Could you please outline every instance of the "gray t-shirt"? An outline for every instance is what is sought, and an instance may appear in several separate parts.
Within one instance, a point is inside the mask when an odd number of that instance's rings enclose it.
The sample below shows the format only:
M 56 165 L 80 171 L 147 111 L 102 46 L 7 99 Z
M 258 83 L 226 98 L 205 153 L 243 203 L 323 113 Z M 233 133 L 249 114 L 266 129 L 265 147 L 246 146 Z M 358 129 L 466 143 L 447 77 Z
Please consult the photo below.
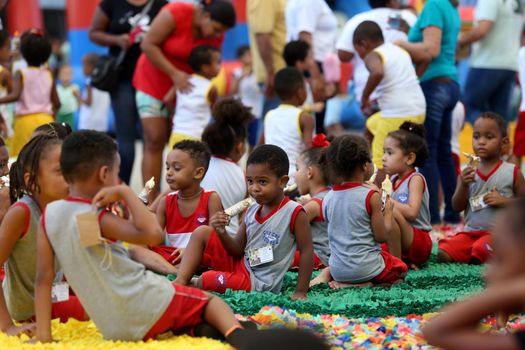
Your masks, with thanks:
M 429 202 L 429 194 L 427 185 L 424 176 L 420 173 L 414 170 L 413 172 L 403 179 L 397 184 L 394 185 L 394 190 L 392 194 L 392 198 L 396 201 L 403 204 L 408 204 L 410 196 L 409 185 L 410 187 L 410 182 L 413 178 L 418 176 L 422 178 L 424 183 L 424 194 L 423 192 L 421 207 L 417 216 L 415 220 L 409 223 L 414 227 L 421 230 L 426 231 L 431 231 L 432 229 L 430 217 Z M 398 179 L 394 178 L 393 183 Z
M 324 218 L 322 208 L 322 204 L 325 197 L 329 192 L 331 190 L 327 188 L 313 196 L 312 201 L 315 201 L 319 204 L 321 213 L 320 212 L 320 216 L 310 223 L 311 233 L 313 244 L 314 251 L 321 261 L 325 266 L 329 266 L 330 249 L 329 245 L 328 232 L 328 225 Z
M 250 273 L 252 286 L 251 291 L 261 292 L 268 291 L 274 293 L 279 293 L 281 289 L 284 276 L 291 265 L 296 251 L 296 242 L 294 234 L 295 219 L 298 213 L 303 209 L 301 205 L 285 197 L 282 203 L 271 213 L 266 218 L 261 218 L 259 214 L 261 206 L 256 203 L 249 207 L 245 216 L 246 232 L 247 240 L 246 247 L 245 266 Z M 269 262 L 256 266 L 250 266 L 249 256 L 248 252 L 270 246 L 273 253 L 273 260 Z
M 75 218 L 78 214 L 92 211 L 91 201 L 74 197 L 49 203 L 43 217 L 44 229 L 70 286 L 78 297 L 86 312 L 106 339 L 114 340 L 133 341 L 141 340 L 160 318 L 174 297 L 175 291 L 170 281 L 163 277 L 145 269 L 144 265 L 131 260 L 126 249 L 121 242 L 101 244 L 85 248 L 81 246 Z M 108 212 L 104 215 L 114 215 Z
M 372 232 L 370 198 L 375 191 L 358 183 L 347 183 L 340 185 L 334 185 L 331 192 L 326 195 L 323 202 L 323 212 L 325 219 L 328 223 L 328 232 L 331 254 L 329 261 L 330 271 L 334 280 L 342 282 L 358 283 L 369 281 L 380 274 L 385 269 L 385 262 L 381 255 L 380 245 L 375 240 Z

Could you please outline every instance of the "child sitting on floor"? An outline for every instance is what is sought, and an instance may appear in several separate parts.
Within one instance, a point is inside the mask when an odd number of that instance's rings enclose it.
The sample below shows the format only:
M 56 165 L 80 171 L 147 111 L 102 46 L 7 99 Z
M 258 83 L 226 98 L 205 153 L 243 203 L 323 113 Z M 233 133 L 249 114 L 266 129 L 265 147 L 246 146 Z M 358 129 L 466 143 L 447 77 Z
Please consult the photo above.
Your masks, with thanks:
M 380 243 L 392 241 L 391 231 L 393 223 L 392 211 L 393 204 L 391 200 L 387 199 L 383 214 L 380 194 L 374 189 L 364 185 L 364 181 L 369 175 L 369 165 L 371 161 L 367 142 L 361 137 L 350 135 L 345 135 L 336 138 L 329 146 L 326 154 L 329 171 L 334 185 L 323 201 L 323 215 L 328 224 L 328 233 L 331 253 L 328 267 L 312 283 L 327 282 L 334 278 L 329 287 L 338 288 L 376 284 L 394 284 L 403 280 L 407 272 L 407 265 L 398 258 L 381 249 Z
M 392 198 L 394 202 L 394 224 L 392 234 L 399 237 L 398 244 L 388 246 L 388 251 L 397 257 L 401 257 L 404 262 L 414 267 L 420 266 L 428 260 L 432 249 L 432 243 L 429 232 L 431 231 L 428 188 L 424 177 L 417 169 L 423 167 L 428 157 L 428 150 L 425 139 L 424 125 L 406 122 L 401 125 L 399 130 L 389 133 L 384 143 L 383 168 L 392 179 L 393 189 Z
M 328 239 L 327 224 L 324 220 L 322 209 L 323 199 L 330 192 L 329 181 L 326 166 L 326 158 L 324 152 L 330 143 L 326 139 L 325 134 L 318 134 L 313 138 L 312 147 L 303 151 L 300 155 L 297 161 L 297 171 L 295 175 L 295 180 L 298 187 L 298 191 L 301 196 L 309 196 L 312 198 L 306 201 L 303 205 L 309 219 L 314 252 L 314 269 L 317 269 L 323 265 L 328 266 L 330 251 Z M 295 267 L 299 264 L 299 255 L 297 252 L 292 266 Z
M 525 194 L 525 181 L 522 173 L 516 166 L 501 160 L 501 148 L 509 142 L 503 117 L 491 112 L 485 112 L 478 117 L 473 126 L 473 148 L 476 154 L 480 159 L 479 164 L 472 162 L 464 169 L 459 177 L 456 189 L 452 201 L 455 210 L 459 212 L 465 210 L 465 230 L 448 239 L 444 239 L 439 242 L 438 259 L 445 262 L 478 263 L 484 263 L 490 255 L 492 249 L 490 232 L 494 217 L 498 209 L 508 204 L 514 196 Z
M 209 166 L 201 185 L 205 190 L 216 191 L 220 197 L 223 207 L 228 208 L 247 197 L 247 189 L 244 171 L 237 163 L 242 157 L 246 151 L 247 125 L 254 119 L 249 107 L 244 106 L 239 100 L 231 98 L 225 98 L 216 103 L 213 109 L 214 122 L 207 126 L 203 133 L 202 139 L 209 147 L 212 154 Z M 236 234 L 239 224 L 239 217 L 234 215 L 226 229 L 232 235 Z
M 161 333 L 193 327 L 206 321 L 228 338 L 239 333 L 241 327 L 227 304 L 219 298 L 196 289 L 173 284 L 165 278 L 147 270 L 144 266 L 131 260 L 122 242 L 153 245 L 162 242 L 164 235 L 154 216 L 127 186 L 119 184 L 119 165 L 120 161 L 114 141 L 105 134 L 94 131 L 80 131 L 69 136 L 64 142 L 60 162 L 62 172 L 69 186 L 69 197 L 49 204 L 42 216 L 42 221 L 37 234 L 38 250 L 38 266 L 35 301 L 37 325 L 36 341 L 51 342 L 51 290 L 55 257 L 62 268 L 66 278 L 104 338 L 124 341 L 154 338 Z M 129 221 L 114 215 L 104 208 L 117 201 L 125 201 L 133 218 Z M 100 235 L 98 244 L 87 246 L 81 244 L 82 238 L 92 238 Z
M 67 197 L 67 185 L 60 171 L 60 158 L 62 141 L 56 137 L 45 133 L 34 138 L 22 148 L 17 160 L 12 166 L 10 172 L 10 189 L 13 205 L 8 211 L 0 227 L 0 238 L 2 242 L 0 250 L 0 262 L 5 268 L 6 273 L 0 293 L 0 330 L 10 335 L 17 335 L 30 329 L 31 325 L 15 325 L 12 321 L 23 322 L 34 321 L 35 312 L 34 301 L 35 284 L 37 263 L 37 229 L 41 216 L 41 212 L 49 202 Z M 53 302 L 50 311 L 53 318 L 59 318 L 65 323 L 70 316 L 82 320 L 87 319 L 84 310 L 76 297 L 71 296 L 68 300 Z M 51 269 L 50 274 L 52 280 L 55 276 L 55 271 Z
M 163 245 L 147 248 L 134 245 L 130 247 L 130 254 L 133 259 L 140 262 L 153 271 L 164 274 L 176 274 L 175 266 L 181 261 L 184 251 L 187 246 L 193 231 L 200 226 L 209 224 L 209 218 L 219 211 L 223 209 L 219 195 L 215 192 L 207 191 L 201 187 L 201 183 L 208 169 L 210 161 L 210 151 L 204 142 L 189 140 L 185 140 L 176 144 L 168 155 L 166 161 L 167 170 L 166 180 L 172 192 L 160 200 L 156 213 L 157 220 L 166 231 L 166 238 Z
M 498 318 L 497 327 L 506 327 L 507 315 L 524 313 L 525 291 L 525 266 L 522 261 L 525 253 L 525 201 L 522 197 L 508 209 L 494 224 L 493 244 L 494 248 L 494 254 L 491 265 L 492 273 L 487 275 L 488 288 L 479 295 L 446 307 L 441 314 L 432 319 L 423 327 L 423 335 L 430 345 L 446 349 L 464 349 L 468 348 L 480 350 L 496 349 L 501 350 L 514 350 L 525 349 L 525 332 L 521 329 L 512 334 L 507 332 L 494 334 L 482 332 L 478 328 L 481 320 L 494 314 L 503 316 Z
M 228 215 L 221 211 L 210 220 L 211 227 L 204 226 L 197 229 L 192 235 L 185 255 L 181 263 L 179 273 L 175 282 L 186 285 L 191 283 L 205 289 L 223 293 L 227 289 L 262 292 L 266 291 L 280 293 L 285 274 L 291 265 L 297 247 L 300 253 L 299 272 L 297 287 L 291 299 L 306 299 L 313 263 L 313 251 L 307 215 L 301 205 L 285 196 L 283 190 L 288 180 L 287 174 L 289 167 L 287 155 L 281 148 L 273 145 L 263 145 L 254 149 L 247 162 L 246 176 L 249 194 L 258 202 L 248 208 L 236 236 L 230 236 L 225 229 L 229 221 Z M 195 280 L 191 279 L 200 266 L 208 267 L 212 271 L 207 271 Z
M 314 129 L 315 129 L 315 120 L 311 115 L 299 108 L 304 102 L 306 97 L 306 93 L 304 81 L 302 74 L 297 69 L 288 67 L 281 70 L 275 75 L 274 82 L 274 88 L 282 103 L 279 107 L 268 112 L 265 117 L 263 133 L 261 143 L 271 144 L 281 147 L 286 153 L 289 159 L 290 167 L 288 174 L 290 177 L 290 184 L 294 183 L 294 175 L 296 171 L 296 162 L 299 155 L 304 149 L 310 147 Z

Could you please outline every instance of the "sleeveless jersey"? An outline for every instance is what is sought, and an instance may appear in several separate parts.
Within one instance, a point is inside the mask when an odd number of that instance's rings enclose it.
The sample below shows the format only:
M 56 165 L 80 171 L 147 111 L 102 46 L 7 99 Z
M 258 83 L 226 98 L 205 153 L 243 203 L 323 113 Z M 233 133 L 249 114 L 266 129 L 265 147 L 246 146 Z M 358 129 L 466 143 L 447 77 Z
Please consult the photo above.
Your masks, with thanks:
M 296 171 L 296 161 L 299 155 L 305 148 L 300 127 L 300 116 L 302 112 L 300 108 L 290 105 L 282 104 L 278 107 L 268 112 L 264 120 L 264 139 L 265 143 L 275 145 L 280 147 L 287 153 L 289 160 L 289 174 L 290 179 L 289 184 L 294 183 L 294 175 Z
M 328 224 L 324 219 L 322 210 L 323 200 L 330 190 L 328 188 L 321 191 L 313 196 L 312 200 L 318 203 L 321 211 L 320 216 L 310 223 L 311 233 L 313 244 L 314 251 L 321 261 L 325 266 L 329 266 L 330 249 L 329 245 L 328 232 Z
M 261 218 L 259 214 L 261 206 L 259 204 L 255 204 L 248 208 L 245 218 L 247 242 L 245 249 L 245 265 L 251 276 L 251 290 L 259 292 L 268 291 L 274 293 L 279 293 L 281 289 L 284 276 L 291 265 L 296 251 L 296 241 L 293 233 L 296 215 L 303 209 L 299 203 L 292 201 L 286 196 L 282 203 L 271 213 L 265 218 Z M 270 245 L 273 249 L 273 261 L 254 267 L 250 266 L 248 252 L 253 249 L 258 249 Z
M 192 232 L 200 226 L 203 225 L 208 225 L 209 217 L 208 204 L 209 198 L 213 192 L 205 191 L 203 190 L 201 194 L 199 202 L 195 211 L 190 215 L 186 217 L 181 215 L 178 205 L 178 192 L 171 193 L 166 196 L 165 218 L 166 228 L 166 245 L 178 248 L 185 248 L 189 242 Z
M 487 206 L 479 210 L 472 210 L 470 200 L 475 197 L 484 195 L 489 192 L 495 187 L 500 194 L 504 197 L 513 197 L 514 193 L 514 184 L 516 175 L 519 170 L 515 165 L 502 161 L 501 160 L 491 173 L 487 175 L 482 174 L 479 170 L 476 169 L 475 182 L 470 185 L 469 190 L 469 202 L 465 210 L 465 232 L 485 230 L 490 230 L 490 226 L 493 221 L 493 217 L 497 213 L 498 208 Z
M 403 179 L 400 180 L 400 182 L 393 186 L 392 198 L 396 201 L 403 204 L 408 204 L 410 195 L 409 190 L 410 181 L 415 177 L 418 176 L 422 178 L 424 183 L 424 191 L 422 199 L 421 207 L 417 216 L 415 220 L 409 223 L 414 227 L 421 230 L 426 231 L 431 231 L 432 229 L 430 218 L 429 201 L 429 194 L 425 178 L 422 174 L 414 170 L 407 176 Z M 397 177 L 393 180 L 394 184 Z
M 12 206 L 21 206 L 26 212 L 26 222 L 23 235 L 19 238 L 5 264 L 5 278 L 3 282 L 3 290 L 8 310 L 12 318 L 17 321 L 24 321 L 30 318 L 35 314 L 34 305 L 34 290 L 36 275 L 37 244 L 36 239 L 37 228 L 41 215 L 40 209 L 37 203 L 29 196 L 25 195 Z
M 33 67 L 20 68 L 23 82 L 23 86 L 19 100 L 15 103 L 15 115 L 25 115 L 39 113 L 45 113 L 53 116 L 53 108 L 51 100 L 51 91 L 53 87 L 53 79 L 50 71 L 43 66 L 39 68 Z
M 121 242 L 102 244 L 85 248 L 81 246 L 75 218 L 78 214 L 92 211 L 91 200 L 70 198 L 49 203 L 43 215 L 42 223 L 48 238 L 70 286 L 75 292 L 86 312 L 106 339 L 129 341 L 141 340 L 160 318 L 174 297 L 175 291 L 170 281 L 163 277 L 145 269 L 144 265 L 131 260 L 126 249 Z M 104 211 L 98 216 L 113 214 Z
M 336 281 L 356 283 L 370 281 L 384 270 L 385 266 L 384 260 L 381 255 L 380 245 L 375 240 L 372 232 L 370 198 L 375 191 L 368 188 L 359 183 L 347 183 L 340 185 L 334 185 L 331 192 L 326 195 L 323 202 L 323 213 L 328 225 L 328 234 L 331 253 L 329 263 L 331 274 Z
M 203 130 L 209 123 L 211 116 L 210 104 L 208 100 L 208 94 L 212 86 L 212 81 L 199 75 L 193 74 L 189 80 L 193 87 L 191 92 L 185 93 L 177 92 L 177 99 L 175 113 L 173 119 L 173 125 L 172 132 L 197 139 L 201 138 Z

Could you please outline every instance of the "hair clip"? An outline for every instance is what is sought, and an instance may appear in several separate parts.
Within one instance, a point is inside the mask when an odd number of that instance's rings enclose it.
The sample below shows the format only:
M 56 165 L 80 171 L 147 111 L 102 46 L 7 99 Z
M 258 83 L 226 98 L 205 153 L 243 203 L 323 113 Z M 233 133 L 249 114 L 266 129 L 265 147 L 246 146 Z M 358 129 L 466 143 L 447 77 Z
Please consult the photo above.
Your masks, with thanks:
M 325 134 L 321 133 L 314 135 L 314 136 L 312 140 L 312 147 L 315 148 L 320 148 L 327 147 L 331 144 L 330 143 L 327 139 Z

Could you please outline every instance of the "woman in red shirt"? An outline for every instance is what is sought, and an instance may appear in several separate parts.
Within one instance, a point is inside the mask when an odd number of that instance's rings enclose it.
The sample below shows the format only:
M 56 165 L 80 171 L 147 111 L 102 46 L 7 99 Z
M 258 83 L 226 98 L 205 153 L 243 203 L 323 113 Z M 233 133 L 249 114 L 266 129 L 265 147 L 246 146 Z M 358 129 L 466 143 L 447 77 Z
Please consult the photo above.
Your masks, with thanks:
M 136 66 L 133 80 L 133 84 L 137 91 L 136 96 L 137 107 L 144 131 L 144 155 L 142 163 L 143 182 L 154 176 L 157 181 L 161 177 L 162 154 L 169 135 L 169 115 L 165 107 L 165 102 L 170 102 L 171 97 L 167 96 L 173 86 L 181 92 L 190 92 L 192 87 L 188 80 L 192 71 L 188 63 L 188 59 L 192 49 L 200 45 L 209 45 L 219 49 L 224 39 L 224 32 L 234 26 L 236 21 L 235 11 L 231 3 L 223 0 L 216 0 L 205 6 L 200 6 L 187 3 L 173 3 L 166 5 L 155 19 L 141 45 L 143 52 Z

